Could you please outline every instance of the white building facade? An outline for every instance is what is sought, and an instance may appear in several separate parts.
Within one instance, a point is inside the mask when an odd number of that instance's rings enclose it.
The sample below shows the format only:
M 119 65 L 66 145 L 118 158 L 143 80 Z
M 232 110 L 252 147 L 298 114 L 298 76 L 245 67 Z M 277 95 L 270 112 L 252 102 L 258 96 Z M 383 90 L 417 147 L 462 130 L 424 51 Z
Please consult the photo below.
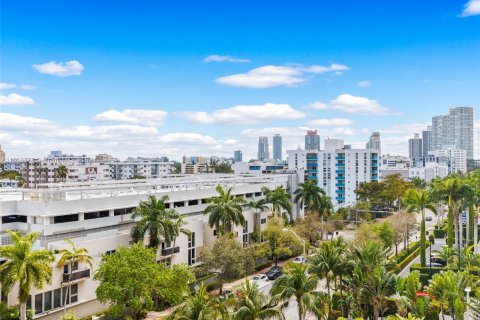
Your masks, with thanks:
M 299 174 L 299 180 L 302 182 L 308 179 L 316 182 L 319 186 L 323 188 L 332 201 L 335 207 L 352 205 L 356 203 L 356 196 L 355 191 L 362 182 L 378 181 L 380 172 L 380 163 L 381 151 L 377 149 L 344 149 L 343 140 L 333 139 L 327 139 L 325 142 L 326 149 L 321 151 L 311 150 L 288 150 L 288 164 L 289 170 L 296 169 Z
M 53 265 L 52 284 L 46 284 L 42 290 L 33 289 L 28 301 L 29 307 L 35 310 L 35 319 L 58 320 L 62 314 L 63 300 L 67 297 L 67 307 L 75 312 L 78 317 L 85 317 L 106 308 L 96 300 L 95 290 L 98 284 L 92 280 L 92 275 L 100 263 L 102 255 L 114 252 L 118 247 L 131 245 L 130 230 L 136 223 L 131 217 L 132 212 L 139 202 L 147 199 L 151 195 L 158 197 L 165 195 L 169 196 L 168 207 L 176 209 L 179 213 L 188 215 L 186 227 L 192 232 L 191 236 L 181 235 L 177 240 L 174 248 L 163 242 L 157 253 L 158 262 L 195 264 L 198 251 L 203 245 L 212 246 L 216 236 L 216 230 L 212 230 L 208 225 L 208 216 L 202 215 L 209 199 L 216 194 L 215 187 L 219 184 L 227 188 L 232 187 L 234 196 L 250 199 L 259 199 L 264 196 L 261 189 L 265 187 L 274 188 L 281 186 L 292 196 L 298 183 L 296 175 L 276 175 L 255 176 L 223 175 L 203 175 L 147 180 L 78 183 L 74 186 L 51 186 L 47 189 L 23 190 L 0 190 L 1 219 L 0 230 L 1 245 L 7 245 L 11 242 L 6 230 L 15 230 L 23 233 L 32 232 L 40 232 L 40 237 L 34 247 L 52 250 L 59 250 L 68 246 L 63 239 L 70 238 L 79 247 L 84 247 L 94 259 L 93 271 L 85 264 L 77 265 L 71 270 Z M 265 227 L 269 211 L 257 213 L 251 209 L 244 208 L 246 225 L 234 227 L 240 242 L 248 243 L 255 226 L 260 233 Z M 17 287 L 5 297 L 0 297 L 10 305 L 17 305 Z M 70 273 L 73 280 L 68 298 L 64 287 Z M 293 218 L 303 214 L 295 205 L 293 211 Z

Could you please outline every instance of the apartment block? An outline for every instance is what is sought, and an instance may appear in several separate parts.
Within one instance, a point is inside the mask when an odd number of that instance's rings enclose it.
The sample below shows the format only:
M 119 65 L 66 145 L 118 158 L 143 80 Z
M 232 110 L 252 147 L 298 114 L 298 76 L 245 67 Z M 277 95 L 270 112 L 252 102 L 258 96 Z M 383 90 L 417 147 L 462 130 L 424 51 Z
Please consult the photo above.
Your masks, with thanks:
M 131 245 L 130 230 L 136 224 L 130 215 L 140 201 L 146 200 L 151 195 L 158 197 L 166 195 L 170 198 L 166 207 L 176 209 L 179 213 L 188 215 L 186 228 L 191 231 L 191 236 L 180 235 L 174 247 L 170 244 L 163 242 L 157 252 L 157 261 L 168 263 L 184 263 L 195 266 L 198 250 L 203 246 L 212 246 L 216 238 L 216 231 L 208 226 L 208 216 L 203 214 L 208 199 L 216 194 L 215 187 L 220 184 L 226 188 L 233 188 L 233 195 L 247 199 L 263 199 L 262 187 L 275 188 L 281 186 L 292 196 L 298 184 L 296 173 L 254 176 L 228 175 L 207 175 L 183 176 L 150 180 L 94 181 L 76 183 L 66 186 L 51 186 L 47 189 L 0 190 L 1 219 L 0 228 L 0 245 L 7 245 L 11 242 L 6 230 L 15 230 L 23 233 L 32 232 L 40 232 L 40 237 L 34 247 L 55 250 L 66 248 L 65 238 L 70 238 L 77 246 L 86 248 L 94 259 L 93 271 L 87 264 L 75 264 L 73 268 L 53 266 L 52 282 L 40 290 L 33 288 L 28 300 L 29 308 L 35 309 L 35 319 L 58 320 L 63 312 L 62 306 L 66 297 L 68 307 L 81 318 L 106 308 L 96 300 L 95 290 L 98 284 L 92 280 L 92 275 L 100 263 L 102 255 L 113 253 L 118 247 Z M 253 209 L 243 208 L 247 224 L 235 227 L 240 242 L 248 243 L 255 227 L 260 231 L 264 230 L 269 212 L 255 213 Z M 1 298 L 10 305 L 18 304 L 17 297 L 17 288 Z M 65 288 L 69 274 L 73 280 L 67 297 Z M 293 218 L 303 213 L 294 205 Z
M 325 142 L 325 150 L 288 150 L 288 166 L 289 170 L 296 169 L 299 174 L 299 180 L 302 182 L 308 179 L 316 182 L 331 198 L 336 207 L 352 205 L 356 202 L 356 196 L 354 192 L 361 182 L 379 181 L 381 149 L 345 149 L 343 140 L 335 139 L 327 139 Z

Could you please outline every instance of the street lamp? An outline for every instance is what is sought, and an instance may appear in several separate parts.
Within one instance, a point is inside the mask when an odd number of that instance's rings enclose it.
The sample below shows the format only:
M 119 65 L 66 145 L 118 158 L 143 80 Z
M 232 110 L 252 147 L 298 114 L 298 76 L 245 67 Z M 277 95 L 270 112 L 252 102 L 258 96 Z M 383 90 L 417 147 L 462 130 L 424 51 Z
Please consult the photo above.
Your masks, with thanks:
M 431 278 L 432 274 L 432 243 L 430 243 L 430 247 L 429 262 L 429 275 Z
M 305 240 L 304 240 L 296 233 L 292 230 L 287 228 L 283 228 L 282 231 L 287 232 L 291 232 L 303 245 L 303 255 L 305 259 L 306 257 L 306 244 Z
M 466 286 L 465 291 L 467 295 L 467 299 L 466 300 L 467 304 L 466 315 L 465 319 L 470 319 L 470 297 L 471 287 L 467 287 Z

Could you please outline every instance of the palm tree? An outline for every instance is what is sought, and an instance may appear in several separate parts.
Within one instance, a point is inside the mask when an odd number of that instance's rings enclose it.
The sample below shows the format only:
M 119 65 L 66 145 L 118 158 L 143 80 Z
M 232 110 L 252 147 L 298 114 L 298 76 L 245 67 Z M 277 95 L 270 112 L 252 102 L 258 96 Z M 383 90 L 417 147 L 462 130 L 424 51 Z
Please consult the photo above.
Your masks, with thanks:
M 298 311 L 298 316 L 299 320 L 303 320 L 305 318 L 306 312 L 312 308 L 315 299 L 313 292 L 316 289 L 318 282 L 317 276 L 307 274 L 307 266 L 302 264 L 290 264 L 284 269 L 285 273 L 279 278 L 275 282 L 271 290 L 271 294 L 275 300 L 286 301 L 293 297 L 296 299 Z
M 448 269 L 449 265 L 455 263 L 456 259 L 455 253 L 453 248 L 452 247 L 444 246 L 446 247 L 442 247 L 441 251 L 437 250 L 434 250 L 433 253 L 442 260 L 443 260 L 447 263 L 447 267 Z
M 429 281 L 427 292 L 435 297 L 436 300 L 439 305 L 443 320 L 444 318 L 444 310 L 447 309 L 453 320 L 457 319 L 457 316 L 460 311 L 464 309 L 465 305 L 463 301 L 465 288 L 468 284 L 468 279 L 463 273 L 450 271 L 443 271 L 434 275 Z
M 62 249 L 57 253 L 61 255 L 57 265 L 60 268 L 65 266 L 63 265 L 68 265 L 69 267 L 68 279 L 65 298 L 64 299 L 64 313 L 66 313 L 67 298 L 69 294 L 70 285 L 72 272 L 73 272 L 73 268 L 75 263 L 85 263 L 89 265 L 93 270 L 93 258 L 88 254 L 88 250 L 84 248 L 77 248 L 74 242 L 68 238 L 64 240 L 70 245 L 70 249 Z
M 26 320 L 26 304 L 30 294 L 30 290 L 34 287 L 38 289 L 42 289 L 45 282 L 51 282 L 52 274 L 52 264 L 55 260 L 52 252 L 44 249 L 38 250 L 32 250 L 32 248 L 40 233 L 30 233 L 24 236 L 14 231 L 8 230 L 12 243 L 11 245 L 3 246 L 0 247 L 0 257 L 7 261 L 0 265 L 0 281 L 5 292 L 9 292 L 18 281 L 19 286 L 18 297 L 20 308 L 20 320 Z
M 173 226 L 172 221 L 178 217 L 178 213 L 172 209 L 167 209 L 166 204 L 169 198 L 165 195 L 158 199 L 154 196 L 150 194 L 148 200 L 140 202 L 139 206 L 135 208 L 132 214 L 132 219 L 140 218 L 140 219 L 131 232 L 132 238 L 135 242 L 143 241 L 145 235 L 149 234 L 149 247 L 154 248 L 158 248 L 162 238 L 167 242 L 171 242 L 173 235 Z
M 333 205 L 331 198 L 327 195 L 323 193 L 320 197 L 319 201 L 315 203 L 313 209 L 317 212 L 318 212 L 320 220 L 323 222 L 325 218 L 331 214 L 334 210 Z
M 289 218 L 291 218 L 292 208 L 292 204 L 290 195 L 285 191 L 282 186 L 278 186 L 278 187 L 272 190 L 266 187 L 262 187 L 262 191 L 265 195 L 265 202 L 271 205 L 273 216 L 280 216 L 282 211 L 282 210 L 287 213 Z
M 235 320 L 259 320 L 276 318 L 274 319 L 284 319 L 281 309 L 277 307 L 271 307 L 272 303 L 268 299 L 266 295 L 259 291 L 257 284 L 251 284 L 247 279 L 243 286 L 238 290 L 235 301 L 235 312 L 233 318 Z
M 191 231 L 183 227 L 189 223 L 184 220 L 188 215 L 186 214 L 182 214 L 184 215 L 179 215 L 173 218 L 171 222 L 171 229 L 172 233 L 171 235 L 173 244 L 173 248 L 171 252 L 170 259 L 171 263 L 170 264 L 173 268 L 173 255 L 175 252 L 175 246 L 177 238 L 182 234 L 189 236 L 191 235 Z
M 240 197 L 234 197 L 232 194 L 232 188 L 224 189 L 221 185 L 217 185 L 216 190 L 219 196 L 214 196 L 209 199 L 209 203 L 204 212 L 204 214 L 209 214 L 209 219 L 208 223 L 211 228 L 216 228 L 219 234 L 223 234 L 232 232 L 234 226 L 245 224 L 245 218 L 243 214 L 242 206 L 244 203 L 244 199 Z
M 259 222 L 258 219 L 259 219 L 258 215 L 265 210 L 269 208 L 265 201 L 265 199 L 256 200 L 252 199 L 245 205 L 249 208 L 254 209 L 255 213 L 255 221 Z
M 425 210 L 426 208 L 432 211 L 432 212 L 436 212 L 436 209 L 434 205 L 434 200 L 429 191 L 423 190 L 410 189 L 406 191 L 406 196 L 404 200 L 407 205 L 407 212 L 421 212 L 420 244 L 420 256 L 421 266 L 425 268 L 426 262 L 426 237 L 425 214 Z
M 421 178 L 419 177 L 415 177 L 411 179 L 411 181 L 417 189 L 422 189 L 426 188 L 427 184 L 427 182 Z
M 56 171 L 57 171 L 57 173 L 62 182 L 66 182 L 65 181 L 67 177 L 68 172 L 68 168 L 64 165 L 63 164 L 59 166 Z
M 320 187 L 312 180 L 308 180 L 303 183 L 299 183 L 299 188 L 293 193 L 295 194 L 294 201 L 295 203 L 299 203 L 302 208 L 305 206 L 307 211 L 311 211 L 310 210 L 315 207 L 315 204 L 319 203 L 321 199 L 320 198 L 321 196 L 326 194 L 324 190 Z
M 385 267 L 381 266 L 377 266 L 374 270 L 374 272 L 368 276 L 368 280 L 363 290 L 368 301 L 369 305 L 373 307 L 373 319 L 378 319 L 379 316 L 382 317 L 388 302 L 388 297 L 395 292 L 397 276 L 393 272 L 387 271 Z
M 185 302 L 172 313 L 168 318 L 170 320 L 206 320 L 217 319 L 218 314 L 227 314 L 226 309 L 221 302 L 217 299 L 211 298 L 208 294 L 206 286 L 202 283 L 199 288 L 197 292 L 193 295 L 187 295 Z
M 433 191 L 436 196 L 446 202 L 448 206 L 447 237 L 447 245 L 452 247 L 454 243 L 454 225 L 455 227 L 455 234 L 457 234 L 458 224 L 458 216 L 459 212 L 458 207 L 459 202 L 463 199 L 465 195 L 471 191 L 471 187 L 463 180 L 456 175 L 451 175 L 441 180 L 436 180 L 433 184 Z

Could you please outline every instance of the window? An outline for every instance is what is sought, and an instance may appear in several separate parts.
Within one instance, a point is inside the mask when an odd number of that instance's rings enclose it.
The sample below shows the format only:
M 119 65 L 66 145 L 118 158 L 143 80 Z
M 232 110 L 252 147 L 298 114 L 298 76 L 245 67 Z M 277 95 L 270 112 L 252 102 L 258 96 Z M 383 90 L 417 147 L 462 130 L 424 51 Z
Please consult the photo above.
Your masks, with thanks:
M 78 284 L 72 284 L 70 288 L 70 303 L 76 303 L 78 300 Z
M 183 201 L 177 201 L 179 202 L 174 202 L 174 206 L 175 208 L 179 207 L 183 207 L 185 206 L 185 202 Z
M 217 231 L 215 228 L 213 231 L 213 235 L 216 236 L 217 236 Z
M 192 232 L 188 238 L 188 254 L 187 261 L 188 265 L 191 265 L 195 263 L 196 250 L 195 247 L 195 232 Z
M 255 194 L 255 198 L 256 197 L 262 196 L 262 192 L 256 192 Z
M 3 216 L 2 219 L 2 224 L 14 223 L 18 222 L 25 223 L 27 222 L 27 218 L 26 216 L 18 215 L 10 215 L 8 216 Z
M 188 206 L 198 205 L 199 201 L 200 200 L 189 200 L 188 202 Z
M 36 314 L 44 312 L 43 311 L 43 294 L 41 293 L 36 295 L 35 296 L 35 312 Z
M 53 308 L 60 308 L 62 306 L 61 293 L 61 289 L 57 289 L 53 291 Z
M 265 224 L 267 221 L 267 219 L 266 218 L 262 218 L 260 222 L 261 224 Z
M 115 253 L 116 250 L 108 250 L 110 251 L 106 251 L 105 254 L 108 255 L 113 255 L 111 254 Z
M 203 204 L 207 204 L 208 203 L 208 199 L 202 199 L 201 202 Z
M 248 228 L 248 221 L 245 221 L 245 224 L 243 228 L 243 245 L 245 246 L 247 245 L 249 241 Z
M 79 219 L 78 216 L 78 214 L 69 214 L 71 215 L 55 216 L 54 219 L 54 224 L 71 222 L 80 220 Z
M 106 211 L 90 212 L 88 212 L 84 213 L 84 218 L 85 220 L 101 218 L 107 217 L 109 216 L 109 212 L 107 209 Z
M 126 213 L 126 209 L 124 208 L 120 208 L 122 209 L 114 209 L 114 216 L 123 215 Z
M 48 311 L 52 309 L 52 291 L 49 291 L 44 293 L 44 312 Z

